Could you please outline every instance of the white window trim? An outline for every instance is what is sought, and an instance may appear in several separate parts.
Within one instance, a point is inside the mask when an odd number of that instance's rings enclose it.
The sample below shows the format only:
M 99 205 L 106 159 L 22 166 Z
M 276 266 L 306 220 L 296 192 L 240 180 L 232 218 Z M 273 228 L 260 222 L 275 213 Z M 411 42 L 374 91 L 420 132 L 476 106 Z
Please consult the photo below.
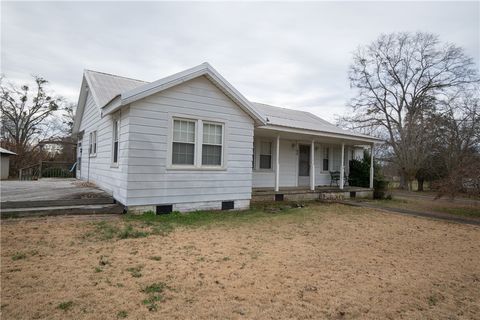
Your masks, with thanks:
M 321 147 L 321 172 L 324 173 L 328 173 L 331 171 L 332 165 L 332 160 L 333 154 L 332 149 L 333 149 L 331 145 L 329 145 L 323 144 Z M 328 147 L 328 170 L 324 170 L 323 163 L 325 153 L 325 149 L 327 149 Z
M 221 122 L 212 121 L 204 120 L 198 120 L 201 124 L 202 130 L 201 143 L 200 145 L 201 153 L 198 154 L 201 156 L 199 160 L 200 161 L 200 165 L 202 168 L 213 169 L 220 168 L 224 168 L 224 164 L 225 136 L 225 124 Z M 220 125 L 221 127 L 222 132 L 221 153 L 221 158 L 220 165 L 203 165 L 203 125 L 205 124 Z M 209 145 L 214 145 L 212 144 L 206 144 Z
M 264 139 L 260 138 L 262 139 L 257 140 L 255 148 L 256 153 L 255 156 L 255 166 L 254 171 L 261 172 L 273 172 L 274 170 L 274 165 L 273 165 L 276 160 L 275 158 L 276 152 L 276 144 L 275 144 L 273 139 Z M 267 142 L 271 143 L 271 160 L 270 169 L 262 168 L 260 168 L 261 143 L 263 142 Z
M 112 134 L 111 139 L 112 137 L 111 144 L 111 163 L 110 167 L 114 168 L 118 168 L 119 167 L 120 153 L 120 144 L 121 124 L 121 119 L 120 114 L 115 114 L 117 115 L 112 116 Z M 118 121 L 117 127 L 118 141 L 117 162 L 114 162 L 114 146 L 115 148 L 114 139 L 114 123 Z
M 171 115 L 168 126 L 167 149 L 167 170 L 184 170 L 188 171 L 192 170 L 197 171 L 225 171 L 227 167 L 226 154 L 226 144 L 227 126 L 225 122 L 220 122 L 213 119 L 199 118 L 194 118 L 182 115 Z M 195 122 L 195 144 L 194 165 L 181 165 L 172 163 L 173 145 L 173 139 L 174 121 L 177 120 L 182 120 Z M 203 122 L 213 124 L 222 125 L 222 145 L 221 164 L 220 166 L 202 165 L 202 156 L 203 134 Z
M 198 147 L 197 143 L 198 141 L 199 127 L 198 120 L 194 119 L 179 117 L 172 117 L 171 123 L 171 127 L 169 131 L 169 154 L 168 156 L 169 160 L 170 168 L 184 169 L 188 169 L 195 168 L 198 160 Z M 174 140 L 173 142 L 174 130 L 174 120 L 193 122 L 195 125 L 195 135 L 193 145 L 194 143 L 194 160 L 192 165 L 188 164 L 172 164 L 173 152 L 173 146 Z
M 89 143 L 88 147 L 89 157 L 96 157 L 98 149 L 98 134 L 97 130 L 94 130 L 89 133 Z M 95 148 L 93 147 L 94 145 L 95 147 Z M 95 150 L 95 152 L 92 151 Z M 93 137 L 95 138 L 92 138 Z

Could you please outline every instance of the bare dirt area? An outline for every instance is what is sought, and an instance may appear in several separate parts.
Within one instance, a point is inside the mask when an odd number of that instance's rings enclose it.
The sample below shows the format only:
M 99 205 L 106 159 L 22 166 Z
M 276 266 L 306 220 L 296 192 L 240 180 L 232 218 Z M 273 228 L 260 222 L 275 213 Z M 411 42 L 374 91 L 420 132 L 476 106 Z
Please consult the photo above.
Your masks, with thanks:
M 141 230 L 152 227 L 151 223 L 110 218 L 106 221 L 65 218 L 20 219 L 1 223 L 1 319 L 321 319 L 480 319 L 480 227 L 383 213 L 370 209 L 336 205 L 311 204 L 306 208 L 291 209 L 284 212 L 253 213 L 249 219 L 237 219 L 181 226 L 148 235 Z M 129 227 L 118 233 L 115 228 L 124 228 L 126 224 L 138 229 L 136 233 Z M 98 238 L 96 232 L 107 236 Z

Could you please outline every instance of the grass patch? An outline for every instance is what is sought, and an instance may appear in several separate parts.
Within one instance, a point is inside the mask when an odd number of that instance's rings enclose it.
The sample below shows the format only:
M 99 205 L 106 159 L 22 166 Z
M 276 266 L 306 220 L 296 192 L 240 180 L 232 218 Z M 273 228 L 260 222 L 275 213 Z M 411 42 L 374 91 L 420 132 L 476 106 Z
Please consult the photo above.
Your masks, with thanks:
M 73 306 L 73 301 L 65 301 L 67 302 L 63 302 L 58 305 L 57 308 L 62 310 L 67 311 Z
M 149 259 L 156 261 L 161 261 L 161 256 L 151 256 Z
M 119 319 L 122 319 L 127 318 L 128 315 L 127 311 L 123 310 L 121 312 L 120 310 L 117 314 L 117 318 Z
M 27 255 L 25 253 L 21 252 L 17 252 L 13 255 L 12 256 L 12 260 L 15 261 L 19 260 L 26 259 Z
M 146 306 L 149 311 L 154 312 L 152 311 L 157 311 L 158 307 L 157 302 L 161 302 L 165 301 L 164 292 L 168 287 L 165 283 L 161 282 L 159 283 L 154 283 L 142 289 L 142 292 L 147 294 L 148 298 L 145 299 L 141 302 Z
M 150 234 L 147 232 L 135 229 L 134 228 L 132 225 L 125 225 L 123 229 L 119 231 L 118 236 L 119 239 L 136 238 L 146 237 Z
M 272 219 L 279 216 L 297 216 L 303 219 L 307 213 L 318 212 L 318 208 L 322 205 L 311 203 L 312 206 L 317 206 L 316 210 L 310 210 L 304 203 L 284 202 L 279 203 L 273 202 L 253 205 L 251 209 L 242 211 L 198 211 L 187 213 L 174 212 L 170 214 L 158 215 L 151 211 L 145 213 L 140 215 L 128 214 L 123 217 L 123 221 L 119 222 L 111 222 L 103 221 L 94 223 L 94 230 L 84 235 L 84 238 L 91 238 L 104 240 L 138 238 L 147 237 L 151 235 L 155 235 L 166 236 L 178 227 L 197 227 L 215 224 L 230 226 L 236 226 L 242 223 L 251 223 L 261 219 Z
M 143 266 L 136 266 L 138 267 L 133 267 L 127 268 L 127 271 L 131 273 L 132 277 L 138 278 L 142 276 L 142 274 L 141 272 L 143 268 Z
M 456 215 L 468 217 L 480 218 L 480 208 L 478 207 L 442 207 L 444 208 L 439 208 L 438 210 L 445 213 Z
M 177 227 L 181 226 L 186 227 L 197 227 L 216 223 L 225 224 L 232 222 L 236 223 L 243 222 L 251 222 L 252 220 L 264 218 L 271 218 L 273 213 L 282 215 L 287 214 L 299 213 L 298 208 L 302 208 L 306 205 L 295 203 L 284 202 L 282 203 L 266 203 L 254 206 L 250 210 L 236 211 L 198 211 L 187 213 L 173 212 L 169 214 L 157 215 L 151 211 L 146 212 L 140 215 L 127 214 L 124 219 L 129 222 L 140 222 L 147 226 L 151 227 L 151 234 L 156 234 L 165 235 L 172 231 Z M 304 213 L 309 210 L 302 210 Z

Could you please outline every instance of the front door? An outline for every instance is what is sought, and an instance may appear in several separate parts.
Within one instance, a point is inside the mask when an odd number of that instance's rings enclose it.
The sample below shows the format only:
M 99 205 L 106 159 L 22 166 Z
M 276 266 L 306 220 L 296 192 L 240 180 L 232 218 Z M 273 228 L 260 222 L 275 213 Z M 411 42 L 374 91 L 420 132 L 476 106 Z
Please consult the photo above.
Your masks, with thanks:
M 299 145 L 299 168 L 298 173 L 299 171 L 298 184 L 300 186 L 308 186 L 310 181 L 310 145 Z

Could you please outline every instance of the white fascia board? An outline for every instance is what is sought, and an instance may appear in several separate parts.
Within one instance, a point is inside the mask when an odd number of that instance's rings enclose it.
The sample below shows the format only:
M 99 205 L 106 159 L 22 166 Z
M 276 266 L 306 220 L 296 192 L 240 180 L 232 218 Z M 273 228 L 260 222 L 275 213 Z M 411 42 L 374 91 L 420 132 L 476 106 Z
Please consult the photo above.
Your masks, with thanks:
M 106 104 L 101 110 L 101 115 L 102 117 L 108 114 L 110 114 L 121 108 L 122 104 L 122 99 L 120 95 L 118 95 L 115 97 Z
M 88 92 L 88 87 L 87 82 L 84 75 L 82 81 L 81 88 L 77 105 L 75 112 L 73 128 L 72 129 L 72 135 L 76 134 L 79 132 L 81 121 L 82 120 Z
M 305 129 L 294 128 L 286 127 L 275 125 L 268 125 L 264 126 L 258 127 L 260 129 L 264 129 L 280 131 L 294 133 L 302 134 L 311 135 L 322 137 L 336 138 L 339 139 L 356 141 L 369 144 L 369 145 L 377 143 L 381 143 L 383 140 L 373 137 L 367 137 L 345 134 L 341 134 L 328 132 Z

